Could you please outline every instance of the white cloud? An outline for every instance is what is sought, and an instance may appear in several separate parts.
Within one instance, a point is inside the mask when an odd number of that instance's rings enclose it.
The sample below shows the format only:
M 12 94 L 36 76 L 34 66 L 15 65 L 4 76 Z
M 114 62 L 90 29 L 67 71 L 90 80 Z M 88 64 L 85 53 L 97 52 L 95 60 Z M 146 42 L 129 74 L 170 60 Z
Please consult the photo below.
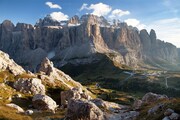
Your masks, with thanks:
M 91 4 L 88 8 L 88 5 L 84 3 L 80 9 L 80 10 L 84 10 L 84 9 L 88 10 L 92 10 L 94 11 L 90 14 L 93 14 L 99 16 L 104 16 L 111 12 L 112 9 L 111 6 L 110 6 L 106 4 L 101 3 L 93 4 Z
M 53 4 L 52 2 L 46 2 L 45 4 L 51 8 L 63 9 L 61 8 L 62 7 L 57 4 Z
M 84 3 L 83 4 L 79 10 L 80 11 L 85 10 L 83 9 L 88 9 L 88 6 L 87 8 L 88 4 Z
M 178 47 L 180 47 L 180 33 L 179 35 L 180 31 L 180 18 L 173 18 L 169 19 L 163 19 L 155 21 L 151 23 L 146 27 L 148 30 L 153 29 L 155 30 L 158 38 L 167 42 L 169 42 L 177 46 Z
M 134 26 L 132 27 L 136 27 L 140 30 L 145 28 L 147 26 L 141 23 L 140 22 L 139 20 L 135 19 L 128 19 L 124 21 L 129 25 Z
M 49 15 L 53 18 L 52 19 L 59 21 L 61 21 L 68 20 L 69 16 L 64 14 L 65 13 L 59 12 L 53 12 Z
M 120 18 L 121 16 L 128 15 L 131 13 L 128 11 L 124 11 L 120 9 L 115 9 L 115 11 L 114 9 L 109 17 L 111 19 L 113 19 Z

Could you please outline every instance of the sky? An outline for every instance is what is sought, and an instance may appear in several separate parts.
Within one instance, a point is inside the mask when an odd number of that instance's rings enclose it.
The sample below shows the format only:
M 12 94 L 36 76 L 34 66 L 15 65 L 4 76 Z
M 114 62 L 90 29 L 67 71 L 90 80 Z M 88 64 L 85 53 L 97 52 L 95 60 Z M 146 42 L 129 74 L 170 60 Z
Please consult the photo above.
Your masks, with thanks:
M 28 23 L 33 25 L 37 22 L 39 18 L 43 18 L 48 14 L 54 19 L 60 21 L 67 20 L 73 16 L 76 15 L 80 16 L 84 14 L 93 14 L 99 16 L 103 16 L 110 21 L 114 19 L 118 19 L 123 22 L 127 22 L 127 24 L 136 27 L 141 30 L 142 29 L 147 29 L 148 32 L 152 29 L 156 30 L 157 38 L 167 42 L 170 42 L 180 48 L 180 0 L 0 0 L 0 23 L 7 19 L 11 20 L 15 24 L 19 22 L 22 23 Z

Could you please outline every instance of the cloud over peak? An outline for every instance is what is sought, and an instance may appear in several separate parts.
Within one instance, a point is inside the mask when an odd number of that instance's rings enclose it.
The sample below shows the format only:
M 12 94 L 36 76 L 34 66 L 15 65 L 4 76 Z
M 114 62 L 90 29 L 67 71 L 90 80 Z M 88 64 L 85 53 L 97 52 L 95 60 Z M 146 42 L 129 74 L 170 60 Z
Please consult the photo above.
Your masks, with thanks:
M 139 20 L 132 18 L 130 19 L 125 20 L 126 23 L 131 26 L 136 27 L 140 30 L 145 28 L 147 26 L 141 23 L 140 22 Z
M 110 16 L 108 17 L 112 19 L 119 18 L 125 15 L 129 15 L 131 13 L 128 11 L 124 11 L 120 9 L 117 9 L 113 10 Z
M 65 13 L 59 12 L 53 12 L 49 15 L 53 18 L 52 19 L 59 21 L 59 22 L 62 21 L 68 20 L 69 16 L 64 14 Z
M 57 4 L 53 4 L 52 2 L 46 2 L 45 4 L 51 8 L 63 9 L 61 8 L 62 7 Z
M 94 11 L 90 14 L 93 14 L 99 16 L 104 16 L 110 13 L 112 9 L 111 6 L 108 5 L 103 3 L 91 4 L 89 7 L 88 4 L 85 3 L 81 6 L 80 11 L 81 11 L 85 9 L 88 10 L 92 10 Z

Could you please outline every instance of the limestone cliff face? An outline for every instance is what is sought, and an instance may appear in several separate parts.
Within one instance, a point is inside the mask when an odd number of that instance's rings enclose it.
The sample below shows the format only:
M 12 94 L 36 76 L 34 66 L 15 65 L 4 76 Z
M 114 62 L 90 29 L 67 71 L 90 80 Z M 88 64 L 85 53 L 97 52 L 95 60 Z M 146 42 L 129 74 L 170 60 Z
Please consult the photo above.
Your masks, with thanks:
M 112 27 L 110 28 L 105 28 L 107 27 L 102 28 L 102 35 L 104 40 L 110 49 L 111 49 L 121 54 L 121 55 L 124 60 L 124 64 L 126 64 L 132 66 L 137 66 L 138 61 L 140 61 L 142 60 L 142 56 L 141 51 L 142 50 L 140 38 L 137 30 L 131 29 L 133 28 L 128 27 L 126 23 L 122 23 L 121 26 L 123 27 L 117 28 Z
M 143 49 L 143 55 L 145 60 L 148 59 L 154 60 L 152 59 L 159 60 L 164 60 L 171 63 L 177 63 L 178 55 L 178 51 L 176 47 L 170 43 L 167 43 L 163 41 L 159 40 L 156 38 L 156 34 L 154 30 L 151 30 L 149 35 L 146 30 L 141 30 L 140 32 L 140 36 L 143 48 L 142 51 Z
M 45 57 L 49 56 L 55 61 L 55 65 L 60 66 L 70 62 L 79 64 L 84 63 L 90 63 L 99 59 L 93 56 L 97 53 L 106 54 L 112 53 L 116 55 L 111 59 L 119 62 L 119 64 L 125 64 L 134 67 L 138 67 L 139 63 L 146 61 L 147 59 L 151 59 L 152 61 L 156 59 L 166 61 L 172 63 L 177 63 L 178 53 L 176 48 L 174 45 L 157 40 L 156 34 L 154 30 L 150 30 L 150 34 L 145 30 L 141 30 L 140 32 L 135 28 L 129 26 L 125 23 L 119 23 L 115 25 L 110 25 L 104 17 L 99 17 L 92 15 L 84 15 L 80 18 L 77 16 L 72 17 L 69 21 L 63 21 L 63 24 L 53 20 L 48 16 L 38 21 L 35 26 L 23 23 L 18 23 L 15 27 L 12 22 L 7 20 L 0 24 L 0 49 L 8 53 L 15 61 L 23 66 L 23 67 L 32 71 L 35 71 L 40 63 Z
M 68 22 L 68 24 L 79 24 L 80 22 L 80 20 L 78 16 L 76 15 L 71 18 L 70 19 Z

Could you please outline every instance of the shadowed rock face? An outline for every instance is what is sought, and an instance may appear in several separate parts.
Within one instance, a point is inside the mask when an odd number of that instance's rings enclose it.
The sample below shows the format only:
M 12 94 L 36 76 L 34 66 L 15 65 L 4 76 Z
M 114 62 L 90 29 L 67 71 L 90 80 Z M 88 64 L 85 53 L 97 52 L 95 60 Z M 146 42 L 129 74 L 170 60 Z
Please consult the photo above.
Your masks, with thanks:
M 145 30 L 141 30 L 140 32 L 135 28 L 129 26 L 125 23 L 119 23 L 115 25 L 110 25 L 104 17 L 99 17 L 92 15 L 84 15 L 80 18 L 77 16 L 72 17 L 69 21 L 65 21 L 59 22 L 55 21 L 49 16 L 48 16 L 38 21 L 35 26 L 23 23 L 18 23 L 15 27 L 11 22 L 7 20 L 0 24 L 0 49 L 8 53 L 16 62 L 20 64 L 25 68 L 34 71 L 40 63 L 49 53 L 53 51 L 54 55 L 52 59 L 57 67 L 60 67 L 70 61 L 79 64 L 81 60 L 88 59 L 88 62 L 94 60 L 93 57 L 95 53 L 107 54 L 108 53 L 118 53 L 118 59 L 121 60 L 116 60 L 117 57 L 112 59 L 117 61 L 121 64 L 125 64 L 134 67 L 138 67 L 138 64 L 146 61 L 147 59 L 156 62 L 155 59 L 162 60 L 171 63 L 177 63 L 178 53 L 176 47 L 170 43 L 166 43 L 157 39 L 155 31 L 151 29 L 150 34 Z M 32 56 L 37 59 L 26 59 L 31 57 Z
M 146 30 L 141 30 L 140 32 L 140 36 L 143 48 L 143 55 L 145 58 L 145 59 L 147 58 L 152 60 L 155 59 L 161 59 L 167 61 L 171 63 L 176 63 L 178 58 L 178 51 L 176 47 L 170 43 L 167 43 L 163 41 L 159 40 L 156 38 L 156 34 L 154 30 L 151 30 L 149 35 Z

